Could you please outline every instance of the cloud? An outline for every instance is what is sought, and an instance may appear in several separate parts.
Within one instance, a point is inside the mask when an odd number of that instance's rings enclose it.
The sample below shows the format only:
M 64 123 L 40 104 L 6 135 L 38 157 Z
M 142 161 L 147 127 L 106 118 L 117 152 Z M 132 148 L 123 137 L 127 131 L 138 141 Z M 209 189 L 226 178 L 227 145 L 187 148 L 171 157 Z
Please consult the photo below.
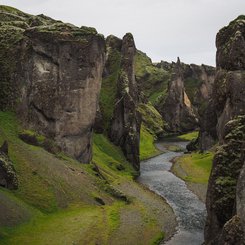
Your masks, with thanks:
M 92 26 L 105 35 L 113 34 L 121 37 L 127 32 L 132 32 L 135 38 L 137 48 L 145 52 L 155 61 L 163 59 L 169 61 L 176 60 L 176 56 L 180 56 L 183 61 L 187 63 L 195 63 L 199 64 L 203 63 L 215 65 L 215 36 L 219 29 L 226 25 L 233 19 L 240 15 L 242 10 L 245 10 L 245 0 L 143 0 L 76 0 L 63 1 L 55 0 L 24 0 L 20 1 L 16 0 L 1 0 L 2 4 L 14 6 L 26 12 L 34 14 L 43 13 L 53 18 L 72 23 L 79 26 L 83 25 Z

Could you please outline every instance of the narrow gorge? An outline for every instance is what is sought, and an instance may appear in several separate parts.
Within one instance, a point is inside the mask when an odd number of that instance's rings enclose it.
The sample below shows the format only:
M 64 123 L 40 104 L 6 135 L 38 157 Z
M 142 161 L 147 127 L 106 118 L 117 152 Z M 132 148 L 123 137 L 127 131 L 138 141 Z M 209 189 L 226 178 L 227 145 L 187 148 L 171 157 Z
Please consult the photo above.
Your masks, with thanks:
M 54 19 L 43 14 L 37 15 L 28 14 L 10 6 L 0 5 L 0 236 L 0 244 L 41 244 L 86 244 L 136 245 L 141 244 L 240 245 L 245 244 L 244 197 L 245 151 L 245 16 L 241 15 L 220 30 L 216 37 L 216 67 L 207 65 L 185 64 L 178 56 L 172 64 L 166 61 L 154 62 L 145 53 L 138 49 L 136 40 L 132 33 L 125 33 L 122 39 L 112 35 L 105 37 L 92 27 L 77 26 Z

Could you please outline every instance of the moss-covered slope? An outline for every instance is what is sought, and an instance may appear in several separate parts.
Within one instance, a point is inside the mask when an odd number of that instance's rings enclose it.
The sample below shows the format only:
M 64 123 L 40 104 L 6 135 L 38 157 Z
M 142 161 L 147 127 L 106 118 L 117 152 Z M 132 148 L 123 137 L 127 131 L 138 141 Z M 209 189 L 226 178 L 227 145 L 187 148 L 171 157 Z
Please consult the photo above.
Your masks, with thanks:
M 6 139 L 9 144 L 9 156 L 13 163 L 16 170 L 19 186 L 17 190 L 10 191 L 0 187 L 0 244 L 43 244 L 47 243 L 58 244 L 71 243 L 94 244 L 99 241 L 103 244 L 123 244 L 126 236 L 128 244 L 138 244 L 139 239 L 143 234 L 144 240 L 141 244 L 150 244 L 162 237 L 164 231 L 167 238 L 173 230 L 169 229 L 167 223 L 174 222 L 172 211 L 160 198 L 141 187 L 133 180 L 135 173 L 132 167 L 127 161 L 119 148 L 111 144 L 104 135 L 94 135 L 93 144 L 93 164 L 83 165 L 62 153 L 52 154 L 40 147 L 27 144 L 18 138 L 19 132 L 23 132 L 14 114 L 9 112 L 0 112 L 0 145 Z M 131 221 L 135 224 L 131 227 L 127 226 Z M 136 221 L 131 217 L 137 217 Z

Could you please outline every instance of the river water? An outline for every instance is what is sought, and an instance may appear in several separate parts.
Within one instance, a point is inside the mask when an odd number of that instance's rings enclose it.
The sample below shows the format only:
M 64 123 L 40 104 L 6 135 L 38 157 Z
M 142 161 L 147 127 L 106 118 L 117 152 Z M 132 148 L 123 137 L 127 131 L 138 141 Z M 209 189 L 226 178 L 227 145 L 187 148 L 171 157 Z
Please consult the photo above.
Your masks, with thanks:
M 138 181 L 148 187 L 148 188 L 164 198 L 169 204 L 172 207 L 178 222 L 178 226 L 176 234 L 168 241 L 162 244 L 171 245 L 201 245 L 204 240 L 203 233 L 204 235 L 204 228 L 206 213 L 206 211 L 204 203 L 200 201 L 196 195 L 188 189 L 184 181 L 174 175 L 170 171 L 172 164 L 170 161 L 174 158 L 183 154 L 183 152 L 174 152 L 165 150 L 167 152 L 158 156 L 141 162 L 140 169 L 141 174 Z M 185 148 L 187 142 L 170 142 L 168 143 L 164 142 L 164 145 L 168 144 L 175 145 Z M 163 144 L 160 142 L 156 144 L 159 149 L 164 150 Z

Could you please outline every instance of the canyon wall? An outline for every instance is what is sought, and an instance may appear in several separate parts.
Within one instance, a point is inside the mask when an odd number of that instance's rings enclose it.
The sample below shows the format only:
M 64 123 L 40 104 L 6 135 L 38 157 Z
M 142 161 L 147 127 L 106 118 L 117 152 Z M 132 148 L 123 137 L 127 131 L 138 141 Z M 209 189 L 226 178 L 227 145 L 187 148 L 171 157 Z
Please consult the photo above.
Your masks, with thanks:
M 113 36 L 109 36 L 106 41 L 107 50 L 106 63 L 103 74 L 102 90 L 101 97 L 101 110 L 105 128 L 111 141 L 116 145 L 120 146 L 127 160 L 131 162 L 136 170 L 139 170 L 139 152 L 140 126 L 141 122 L 139 113 L 137 112 L 138 100 L 138 92 L 137 85 L 135 78 L 134 60 L 136 52 L 136 48 L 132 34 L 128 33 L 121 39 Z
M 0 9 L 0 32 L 2 39 L 0 45 L 0 77 L 1 93 L 0 110 L 7 110 L 12 109 L 16 110 L 25 128 L 32 129 L 50 138 L 54 139 L 57 144 L 63 151 L 85 163 L 91 161 L 92 143 L 91 145 L 92 134 L 92 130 L 95 118 L 101 83 L 102 72 L 104 65 L 105 45 L 104 38 L 100 35 L 92 28 L 83 27 L 79 28 L 72 25 L 56 21 L 43 15 L 35 16 L 29 15 L 8 7 L 2 6 Z
M 245 131 L 245 38 L 245 16 L 240 16 L 225 27 L 220 30 L 216 37 L 217 55 L 217 70 L 212 95 L 204 115 L 200 134 L 200 144 L 203 150 L 209 148 L 215 140 L 218 140 L 219 146 L 214 157 L 212 169 L 208 187 L 206 204 L 208 213 L 205 231 L 205 244 L 245 244 L 244 207 L 244 195 L 245 191 L 244 184 L 244 167 Z

